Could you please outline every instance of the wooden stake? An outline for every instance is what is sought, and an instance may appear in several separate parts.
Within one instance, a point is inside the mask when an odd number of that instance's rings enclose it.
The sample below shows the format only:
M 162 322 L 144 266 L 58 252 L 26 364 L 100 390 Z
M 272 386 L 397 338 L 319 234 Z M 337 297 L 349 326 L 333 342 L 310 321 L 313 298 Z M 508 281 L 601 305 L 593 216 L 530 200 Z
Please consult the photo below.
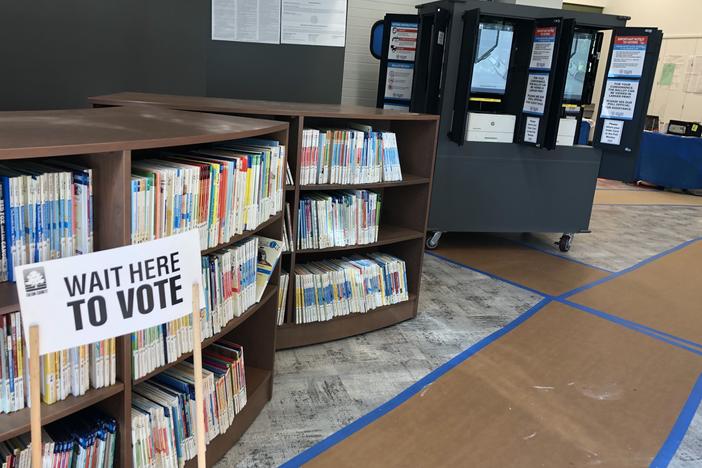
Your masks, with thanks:
M 193 325 L 193 359 L 195 390 L 196 408 L 196 428 L 198 463 L 198 468 L 206 468 L 206 463 L 205 425 L 204 422 L 204 395 L 202 373 L 202 349 L 199 293 L 200 294 L 198 285 L 194 284 L 192 289 Z
M 31 401 L 30 416 L 31 443 L 32 451 L 32 467 L 42 467 L 42 446 L 41 423 L 41 406 L 40 383 L 40 366 L 39 343 L 39 329 L 38 325 L 31 325 L 29 331 L 29 349 L 30 355 L 29 359 L 30 379 L 30 397 Z

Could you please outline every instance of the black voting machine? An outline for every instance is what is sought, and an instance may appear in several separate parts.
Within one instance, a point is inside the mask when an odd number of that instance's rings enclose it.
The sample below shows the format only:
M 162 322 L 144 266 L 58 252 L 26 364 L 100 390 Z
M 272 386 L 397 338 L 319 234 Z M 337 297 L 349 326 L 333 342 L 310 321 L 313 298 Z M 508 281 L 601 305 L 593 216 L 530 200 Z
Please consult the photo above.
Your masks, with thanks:
M 559 245 L 564 252 L 570 248 L 574 233 L 588 231 L 597 176 L 630 181 L 636 166 L 636 158 L 662 36 L 657 28 L 626 28 L 626 17 L 481 1 L 440 1 L 419 5 L 419 25 L 410 111 L 441 114 L 439 137 L 427 246 L 437 247 L 442 232 L 562 232 Z M 627 95 L 608 94 L 606 106 L 614 115 L 601 115 L 602 101 L 595 119 L 594 146 L 579 145 L 583 107 L 592 102 L 604 31 L 612 30 L 612 44 L 623 42 L 626 47 L 610 70 L 611 52 L 605 72 L 601 101 L 612 84 Z M 617 76 L 611 72 L 619 67 L 631 76 Z

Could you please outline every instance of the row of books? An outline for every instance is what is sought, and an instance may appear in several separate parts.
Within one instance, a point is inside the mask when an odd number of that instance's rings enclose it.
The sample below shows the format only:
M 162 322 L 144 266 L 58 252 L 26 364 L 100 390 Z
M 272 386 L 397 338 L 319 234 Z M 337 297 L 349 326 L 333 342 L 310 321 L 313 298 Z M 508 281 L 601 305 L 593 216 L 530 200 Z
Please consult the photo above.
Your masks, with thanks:
M 65 418 L 60 421 L 42 427 L 42 467 L 59 468 L 110 468 L 114 466 L 117 431 L 117 424 L 115 419 L 91 408 Z M 28 433 L 15 438 L 0 442 L 0 459 L 3 468 L 31 468 L 31 457 L 30 434 Z
M 354 255 L 350 257 L 299 264 L 295 266 L 295 323 L 306 323 L 324 321 L 354 313 L 363 313 L 381 306 L 394 304 L 408 300 L 407 282 L 405 262 L 399 258 L 383 253 L 370 253 L 365 255 Z
M 355 245 L 372 243 L 377 241 L 381 209 L 381 196 L 377 193 L 366 190 L 317 192 L 307 193 L 300 197 L 298 219 L 297 244 L 298 249 L 321 249 L 331 247 Z
M 79 396 L 85 394 L 89 388 L 100 388 L 115 384 L 116 380 L 116 345 L 115 338 L 43 355 L 40 359 L 40 372 L 42 401 L 47 404 L 62 400 L 70 395 Z M 7 413 L 20 410 L 30 405 L 28 353 L 26 347 L 28 342 L 23 338 L 20 313 L 16 312 L 0 316 L 0 412 Z
M 280 284 L 278 292 L 277 325 L 283 325 L 285 318 L 285 313 L 287 301 L 287 296 L 289 284 L 289 273 L 285 272 L 281 272 L 280 279 Z
M 196 425 L 195 416 L 194 369 L 191 362 L 184 361 L 133 388 L 132 413 L 132 444 L 133 464 L 134 468 L 181 468 L 187 460 L 194 458 L 197 453 L 195 433 Z M 208 444 L 219 434 L 224 434 L 233 422 L 235 417 L 246 404 L 247 397 L 243 346 L 221 339 L 203 350 L 203 361 L 204 413 L 206 434 L 205 439 Z
M 4 161 L 0 166 L 0 277 L 0 281 L 14 281 L 14 267 L 31 263 L 91 252 L 93 248 L 93 233 L 92 170 L 61 160 L 41 160 L 28 161 Z
M 202 280 L 205 303 L 201 311 L 201 334 L 203 339 L 209 338 L 220 332 L 230 320 L 241 315 L 261 299 L 283 248 L 281 241 L 260 236 L 252 236 L 232 246 L 202 257 Z M 137 379 L 168 363 L 175 362 L 180 356 L 193 350 L 192 333 L 192 320 L 189 316 L 158 326 L 132 333 L 132 364 L 133 378 Z
M 355 124 L 348 125 L 355 128 L 343 129 L 303 129 L 302 151 L 300 155 L 300 185 L 376 183 L 383 181 L 401 181 L 402 177 L 396 135 L 391 132 L 374 132 L 370 126 Z
M 285 174 L 285 147 L 274 140 L 245 139 L 179 152 L 162 152 L 132 162 L 131 219 L 132 244 L 160 238 L 197 228 L 200 235 L 201 249 L 213 248 L 228 241 L 235 235 L 255 228 L 282 209 Z

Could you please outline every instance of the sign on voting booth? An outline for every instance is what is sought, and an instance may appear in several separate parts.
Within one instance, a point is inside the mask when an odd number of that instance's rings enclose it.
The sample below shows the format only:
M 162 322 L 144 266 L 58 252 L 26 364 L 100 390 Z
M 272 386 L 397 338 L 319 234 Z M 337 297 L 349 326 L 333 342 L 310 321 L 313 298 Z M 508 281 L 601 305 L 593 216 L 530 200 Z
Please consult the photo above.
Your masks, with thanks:
M 193 313 L 193 324 L 198 325 L 201 306 L 204 302 L 201 284 L 200 248 L 198 231 L 192 230 L 184 233 L 145 243 L 16 267 L 15 272 L 24 334 L 29 338 L 30 393 L 32 402 L 40 402 L 39 355 L 119 336 L 174 320 Z M 199 326 L 193 326 L 193 358 L 196 413 L 196 434 L 199 468 L 205 468 L 205 433 L 202 368 L 201 331 Z M 42 466 L 41 404 L 32 404 L 30 410 L 32 466 Z

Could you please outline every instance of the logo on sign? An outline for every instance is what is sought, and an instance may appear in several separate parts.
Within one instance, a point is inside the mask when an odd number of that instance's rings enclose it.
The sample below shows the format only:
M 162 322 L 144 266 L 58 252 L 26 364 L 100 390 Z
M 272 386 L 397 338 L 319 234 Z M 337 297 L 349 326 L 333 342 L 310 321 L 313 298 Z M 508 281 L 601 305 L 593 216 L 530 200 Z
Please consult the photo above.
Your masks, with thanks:
M 28 269 L 23 272 L 24 278 L 26 296 L 29 297 L 45 293 L 49 290 L 47 288 L 45 272 L 43 267 L 37 267 Z

